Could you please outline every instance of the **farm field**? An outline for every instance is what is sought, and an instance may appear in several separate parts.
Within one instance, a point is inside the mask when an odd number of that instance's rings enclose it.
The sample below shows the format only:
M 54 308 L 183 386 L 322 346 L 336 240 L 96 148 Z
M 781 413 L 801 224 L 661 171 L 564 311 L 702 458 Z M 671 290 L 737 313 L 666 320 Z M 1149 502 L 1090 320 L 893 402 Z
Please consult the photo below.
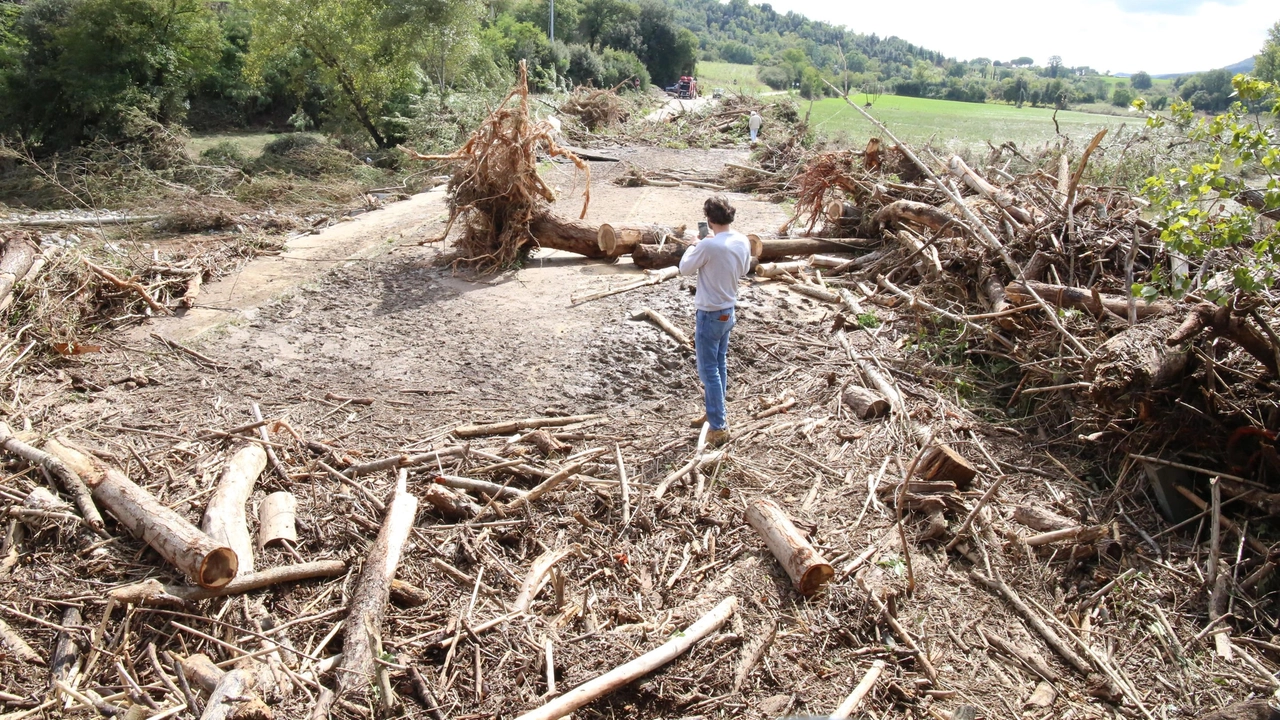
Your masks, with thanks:
M 713 62 L 699 62 L 696 71 L 700 86 L 707 90 L 717 87 L 724 88 L 726 92 L 737 92 L 758 93 L 771 91 L 769 87 L 756 78 L 757 66 L 740 64 Z
M 924 142 L 932 139 L 935 144 L 953 148 L 985 148 L 988 140 L 996 144 L 1012 141 L 1020 147 L 1040 145 L 1056 137 L 1052 108 L 1017 108 L 1010 105 L 969 103 L 888 95 L 883 95 L 875 102 L 871 112 L 903 140 L 910 142 Z M 861 141 L 875 133 L 874 127 L 860 114 L 839 97 L 813 102 L 810 121 L 819 133 L 831 137 L 846 135 L 853 141 Z M 1062 132 L 1078 142 L 1086 141 L 1104 127 L 1114 129 L 1136 118 L 1067 111 L 1058 111 L 1057 119 Z M 866 95 L 857 95 L 850 98 L 860 104 L 866 103 Z M 800 111 L 807 111 L 808 103 L 801 100 Z

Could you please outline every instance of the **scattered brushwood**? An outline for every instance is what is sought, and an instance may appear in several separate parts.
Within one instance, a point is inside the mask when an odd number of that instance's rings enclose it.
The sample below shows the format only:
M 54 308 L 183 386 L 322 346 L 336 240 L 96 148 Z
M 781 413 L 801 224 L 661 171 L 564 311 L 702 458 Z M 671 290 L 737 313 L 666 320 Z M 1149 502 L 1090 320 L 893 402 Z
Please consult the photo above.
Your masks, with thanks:
M 556 196 L 539 175 L 537 163 L 540 155 L 569 158 L 586 176 L 581 217 L 585 217 L 589 199 L 590 170 L 586 163 L 557 144 L 553 127 L 545 121 L 535 122 L 530 114 L 527 71 L 522 61 L 516 84 L 495 110 L 472 135 L 465 145 L 452 154 L 428 156 L 409 151 L 410 156 L 420 160 L 449 162 L 456 165 L 448 186 L 450 197 L 449 228 L 461 221 L 461 234 L 455 243 L 458 255 L 456 262 L 471 265 L 482 271 L 492 271 L 512 267 L 531 250 L 552 239 L 549 233 L 562 230 L 561 221 L 550 214 L 549 207 Z
M 672 169 L 648 171 L 635 166 L 628 166 L 626 171 L 613 180 L 614 184 L 625 187 L 679 187 L 683 186 L 715 191 L 722 191 L 727 188 L 719 182 L 719 177 L 696 171 L 680 169 Z
M 617 93 L 611 89 L 601 89 L 578 87 L 559 108 L 560 113 L 575 117 L 589 132 L 596 132 L 602 129 L 614 127 L 626 121 L 629 115 L 629 111 Z

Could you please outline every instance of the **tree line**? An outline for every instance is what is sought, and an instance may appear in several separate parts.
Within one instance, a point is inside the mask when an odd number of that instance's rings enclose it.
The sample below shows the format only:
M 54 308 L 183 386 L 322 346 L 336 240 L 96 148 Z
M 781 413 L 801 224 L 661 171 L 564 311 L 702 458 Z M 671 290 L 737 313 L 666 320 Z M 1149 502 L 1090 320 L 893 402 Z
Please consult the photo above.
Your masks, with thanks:
M 43 153 L 84 145 L 91 140 L 128 141 L 153 130 L 152 126 L 182 123 L 201 129 L 288 125 L 362 135 L 370 145 L 383 149 L 402 141 L 413 119 L 432 112 L 450 92 L 506 87 L 519 61 L 527 61 L 535 87 L 667 83 L 694 70 L 698 42 L 693 33 L 677 24 L 670 9 L 659 0 L 558 0 L 555 40 L 551 40 L 548 0 L 248 0 L 209 2 L 202 0 L 35 0 L 0 4 L 0 135 L 20 139 Z

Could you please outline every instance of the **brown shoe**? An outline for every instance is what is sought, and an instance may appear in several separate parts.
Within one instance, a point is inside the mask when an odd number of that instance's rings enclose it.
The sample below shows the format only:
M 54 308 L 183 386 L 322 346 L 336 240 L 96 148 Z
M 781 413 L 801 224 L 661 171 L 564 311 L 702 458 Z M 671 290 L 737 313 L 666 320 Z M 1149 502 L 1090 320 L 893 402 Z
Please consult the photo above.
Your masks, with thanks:
M 722 446 L 729 441 L 731 437 L 727 428 L 719 430 L 709 430 L 706 437 L 706 445 L 713 448 Z
M 703 425 L 707 422 L 707 417 L 705 413 L 696 418 L 689 421 L 689 427 L 696 429 L 701 429 Z

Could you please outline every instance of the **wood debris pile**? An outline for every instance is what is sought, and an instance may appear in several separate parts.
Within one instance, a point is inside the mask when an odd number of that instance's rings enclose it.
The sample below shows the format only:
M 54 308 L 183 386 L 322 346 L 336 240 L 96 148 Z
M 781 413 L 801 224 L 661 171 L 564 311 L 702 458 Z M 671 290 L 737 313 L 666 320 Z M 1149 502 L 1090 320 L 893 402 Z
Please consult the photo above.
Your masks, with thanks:
M 589 131 L 593 132 L 618 125 L 628 119 L 629 112 L 622 100 L 614 90 L 578 87 L 559 108 L 560 113 L 574 117 Z

